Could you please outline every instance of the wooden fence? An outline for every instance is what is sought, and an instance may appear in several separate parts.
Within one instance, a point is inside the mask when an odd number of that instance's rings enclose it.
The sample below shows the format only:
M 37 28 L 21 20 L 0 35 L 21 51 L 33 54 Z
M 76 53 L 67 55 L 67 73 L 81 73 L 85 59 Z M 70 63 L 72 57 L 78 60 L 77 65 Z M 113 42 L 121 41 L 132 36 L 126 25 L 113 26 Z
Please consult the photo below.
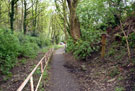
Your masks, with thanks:
M 43 76 L 44 70 L 46 69 L 51 56 L 52 56 L 54 49 L 53 48 L 49 50 L 39 62 L 32 71 L 27 77 L 17 90 L 18 91 L 22 91 L 29 81 L 30 81 L 30 83 L 31 89 L 30 87 L 31 91 L 37 91 L 40 84 L 41 80 Z M 33 75 L 39 66 L 40 68 L 41 66 L 41 75 L 39 79 L 36 87 L 34 89 L 33 79 Z

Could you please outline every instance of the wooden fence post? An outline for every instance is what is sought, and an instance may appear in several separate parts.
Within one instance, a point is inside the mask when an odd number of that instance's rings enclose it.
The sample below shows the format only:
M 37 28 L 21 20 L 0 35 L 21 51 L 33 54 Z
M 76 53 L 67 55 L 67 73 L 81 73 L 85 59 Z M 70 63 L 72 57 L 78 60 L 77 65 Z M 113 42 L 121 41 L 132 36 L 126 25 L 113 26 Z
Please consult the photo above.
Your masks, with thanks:
M 41 72 L 43 75 L 43 60 L 41 63 Z
M 34 91 L 34 87 L 33 80 L 33 75 L 30 79 L 31 91 Z
M 38 63 L 35 67 L 27 77 L 24 81 L 19 87 L 17 90 L 18 91 L 22 91 L 25 86 L 26 86 L 29 81 L 30 81 L 30 83 L 31 91 L 37 91 L 38 89 L 43 76 L 43 73 L 47 66 L 49 61 L 49 59 L 53 53 L 54 49 L 52 49 L 48 51 L 44 56 Z M 37 86 L 36 85 L 34 89 L 33 79 L 33 75 L 37 69 L 37 68 L 41 66 L 41 73 L 42 73 L 38 81 Z M 46 63 L 43 62 L 44 60 L 45 62 Z
M 105 49 L 106 43 L 106 34 L 102 34 L 102 38 L 101 42 L 102 46 L 101 55 L 101 59 L 104 59 L 105 53 L 105 51 L 106 47 Z

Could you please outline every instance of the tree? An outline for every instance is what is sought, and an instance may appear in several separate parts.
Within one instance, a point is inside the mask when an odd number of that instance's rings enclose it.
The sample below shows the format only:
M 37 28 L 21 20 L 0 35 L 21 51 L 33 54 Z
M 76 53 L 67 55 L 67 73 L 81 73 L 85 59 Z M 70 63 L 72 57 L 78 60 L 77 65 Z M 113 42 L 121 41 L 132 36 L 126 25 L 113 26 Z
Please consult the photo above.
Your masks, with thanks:
M 28 1 L 24 0 L 24 20 L 23 24 L 24 34 L 26 34 L 27 30 L 27 19 L 26 21 L 27 15 L 27 2 Z
M 55 4 L 58 12 L 60 14 L 61 18 L 63 21 L 64 29 L 63 29 L 66 36 L 67 38 L 68 34 L 66 33 L 70 33 L 69 34 L 75 41 L 79 39 L 80 39 L 81 35 L 80 26 L 79 20 L 77 16 L 76 11 L 79 0 L 55 0 Z M 69 16 L 68 14 L 69 12 Z
M 67 8 L 66 3 L 67 5 L 66 0 L 64 0 L 63 3 L 63 9 L 64 21 L 64 30 L 63 28 L 64 31 L 66 40 L 68 39 L 68 35 L 67 31 L 68 33 L 68 29 L 69 25 L 68 27 L 69 24 L 67 19 L 67 15 L 66 12 Z
M 15 5 L 18 1 L 19 0 L 11 0 L 11 5 L 10 18 L 10 25 L 12 32 L 14 29 L 14 21 L 15 9 L 14 11 Z
M 69 9 L 70 11 L 70 33 L 72 37 L 74 40 L 78 40 L 81 36 L 80 25 L 78 18 L 76 14 L 76 11 L 79 0 L 67 0 Z
M 1 14 L 2 14 L 2 1 L 0 1 L 0 20 L 1 20 Z M 1 21 L 0 22 L 1 22 Z
M 24 19 L 23 25 L 24 33 L 25 35 L 27 31 L 27 27 L 28 23 L 27 17 L 29 13 L 29 9 L 31 9 L 32 7 L 32 10 L 35 3 L 32 1 L 32 4 L 28 7 L 27 8 L 28 5 L 27 0 L 24 0 L 24 17 L 23 21 Z M 34 18 L 33 21 L 35 21 Z M 35 0 L 37 1 L 39 0 Z M 33 12 L 33 10 L 31 11 Z M 37 2 L 36 1 L 36 3 L 37 3 Z M 33 14 L 34 13 L 32 13 L 32 14 Z M 33 16 L 32 15 L 32 17 L 33 17 Z M 34 26 L 35 28 L 35 25 Z

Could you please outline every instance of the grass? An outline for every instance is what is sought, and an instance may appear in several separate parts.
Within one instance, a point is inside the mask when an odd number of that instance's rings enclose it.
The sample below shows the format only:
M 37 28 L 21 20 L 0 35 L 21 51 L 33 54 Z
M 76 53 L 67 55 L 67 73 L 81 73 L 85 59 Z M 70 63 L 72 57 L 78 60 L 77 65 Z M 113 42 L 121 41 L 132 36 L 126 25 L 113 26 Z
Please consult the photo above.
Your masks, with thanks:
M 45 68 L 43 75 L 42 80 L 39 87 L 39 91 L 45 91 L 44 84 L 48 82 L 48 80 L 47 80 L 49 76 L 48 73 L 48 69 L 49 71 L 50 67 L 48 63 L 46 70 Z M 54 45 L 52 46 L 46 47 L 39 51 L 45 53 L 51 48 L 54 48 L 55 50 L 64 46 Z M 41 70 L 42 69 L 38 68 L 35 73 L 35 74 L 40 75 L 41 74 Z M 35 67 L 35 66 L 34 65 L 34 67 Z
M 41 74 L 41 69 L 42 68 L 38 67 L 34 74 L 39 75 Z
M 60 48 L 64 47 L 64 45 L 54 45 L 54 49 L 56 50 Z
M 9 75 L 4 76 L 3 80 L 6 81 L 10 79 L 13 75 L 11 72 L 9 73 L 7 74 Z
M 50 46 L 46 47 L 45 47 L 39 50 L 39 53 L 45 53 L 52 47 Z
M 113 56 L 115 54 L 116 50 L 112 48 L 111 47 L 108 53 L 108 56 Z
M 64 45 L 53 45 L 51 46 L 45 47 L 39 50 L 39 52 L 44 53 L 46 53 L 50 48 L 54 48 L 56 50 L 60 48 L 64 47 Z
M 27 60 L 26 59 L 22 59 L 19 61 L 23 64 L 26 64 Z
M 41 82 L 39 87 L 39 91 L 45 91 L 44 84 L 48 82 L 48 80 L 47 80 L 49 76 L 48 71 L 50 68 L 50 66 L 48 65 L 43 74 L 42 82 Z

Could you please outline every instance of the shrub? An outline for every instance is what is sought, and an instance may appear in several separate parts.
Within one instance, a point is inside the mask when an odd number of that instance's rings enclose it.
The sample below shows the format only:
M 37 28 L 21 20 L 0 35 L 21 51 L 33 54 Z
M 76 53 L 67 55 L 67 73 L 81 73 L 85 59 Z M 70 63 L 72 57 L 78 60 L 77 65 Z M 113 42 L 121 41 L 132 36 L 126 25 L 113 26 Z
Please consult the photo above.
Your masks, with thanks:
M 131 35 L 130 33 L 128 38 L 129 46 L 132 48 L 134 48 L 135 44 L 135 33 L 131 33 Z M 122 42 L 122 44 L 125 45 L 126 43 L 126 39 L 123 35 Z
M 92 45 L 92 42 L 88 41 L 80 40 L 75 43 L 74 42 L 71 38 L 70 40 L 66 41 L 68 42 L 67 45 L 67 50 L 66 48 L 67 52 L 70 52 L 71 51 L 75 57 L 81 59 L 85 59 L 89 56 L 94 52 L 98 51 L 99 50 L 99 46 L 97 45 L 93 46 L 95 45 Z
M 40 36 L 38 38 L 38 46 L 41 48 L 46 47 L 51 45 L 51 40 L 43 38 L 45 37 L 45 34 L 40 34 Z
M 34 37 L 27 35 L 21 34 L 23 33 L 18 33 L 17 35 L 20 42 L 20 46 L 21 44 L 19 52 L 19 56 L 24 57 L 34 57 L 37 53 L 39 48 L 38 43 L 38 37 Z
M 32 57 L 36 56 L 37 53 L 39 48 L 37 44 L 28 42 L 26 42 L 22 44 L 20 48 L 20 56 L 28 57 Z
M 37 44 L 38 42 L 38 38 L 37 37 L 33 37 L 28 35 L 24 35 L 23 33 L 18 33 L 17 36 L 21 44 L 22 42 L 22 44 L 28 42 Z
M 88 29 L 86 30 L 82 27 L 81 31 L 82 35 L 81 39 L 76 42 L 75 42 L 71 39 L 70 38 L 67 42 L 67 50 L 66 48 L 67 52 L 71 52 L 70 51 L 74 54 L 75 57 L 81 59 L 85 59 L 90 56 L 91 56 L 91 54 L 98 51 L 100 47 L 99 47 L 100 45 L 99 44 L 101 40 L 101 34 L 99 30 L 95 30 L 94 28 Z
M 39 36 L 35 36 L 23 35 L 22 33 L 18 33 L 17 35 L 19 39 L 20 42 L 23 43 L 29 42 L 32 43 L 36 44 L 41 48 L 46 47 L 51 45 L 51 41 L 50 40 L 45 38 L 45 34 L 39 34 Z
M 0 29 L 0 71 L 5 74 L 6 74 L 10 73 L 8 72 L 16 63 L 17 62 L 16 59 L 19 53 L 19 48 L 20 46 L 18 38 L 9 31 L 8 30 Z
M 135 46 L 135 33 L 131 33 L 129 36 L 129 39 L 128 37 L 130 47 L 134 48 Z
M 16 65 L 17 61 L 17 58 L 22 57 L 32 57 L 36 56 L 37 53 L 39 49 L 40 46 L 41 48 L 47 46 L 51 44 L 49 40 L 44 39 L 44 36 L 37 37 L 39 36 L 33 37 L 29 35 L 24 35 L 24 34 L 20 32 L 15 32 L 14 35 L 11 31 L 3 29 L 0 29 L 0 72 L 2 72 L 4 74 L 11 74 L 10 72 L 11 68 L 12 68 Z

